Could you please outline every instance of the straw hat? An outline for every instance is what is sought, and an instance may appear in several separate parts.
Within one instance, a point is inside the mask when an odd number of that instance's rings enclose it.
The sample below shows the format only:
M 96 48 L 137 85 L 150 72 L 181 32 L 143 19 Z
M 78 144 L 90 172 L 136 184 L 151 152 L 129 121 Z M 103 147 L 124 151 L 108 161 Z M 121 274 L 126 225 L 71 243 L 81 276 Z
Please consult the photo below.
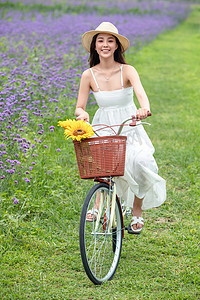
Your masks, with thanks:
M 122 52 L 126 51 L 128 49 L 129 45 L 129 40 L 125 37 L 119 34 L 118 31 L 118 30 L 112 23 L 108 22 L 102 22 L 95 30 L 89 31 L 83 34 L 82 39 L 82 43 L 85 49 L 89 52 L 90 52 L 90 46 L 93 38 L 96 34 L 103 33 L 107 33 L 117 37 L 122 46 Z

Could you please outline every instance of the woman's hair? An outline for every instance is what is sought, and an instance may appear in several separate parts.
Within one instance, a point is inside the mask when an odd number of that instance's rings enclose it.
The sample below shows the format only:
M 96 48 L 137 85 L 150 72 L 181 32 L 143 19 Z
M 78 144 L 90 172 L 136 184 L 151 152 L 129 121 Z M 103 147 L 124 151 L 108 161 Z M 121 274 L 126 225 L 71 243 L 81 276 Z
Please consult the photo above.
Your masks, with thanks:
M 90 56 L 88 61 L 89 61 L 90 68 L 96 65 L 101 62 L 100 61 L 99 56 L 96 50 L 95 49 L 96 41 L 98 34 L 96 34 L 93 38 L 90 47 Z M 125 57 L 123 53 L 123 48 L 117 37 L 114 36 L 116 40 L 118 47 L 115 51 L 114 54 L 114 60 L 122 64 L 126 64 Z

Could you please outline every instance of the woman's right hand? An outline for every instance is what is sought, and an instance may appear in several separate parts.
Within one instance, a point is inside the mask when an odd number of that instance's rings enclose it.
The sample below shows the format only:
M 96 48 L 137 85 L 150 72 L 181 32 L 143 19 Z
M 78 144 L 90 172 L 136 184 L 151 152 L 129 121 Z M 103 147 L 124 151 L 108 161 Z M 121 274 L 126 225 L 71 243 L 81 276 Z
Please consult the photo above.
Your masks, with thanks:
M 84 111 L 78 115 L 76 119 L 78 120 L 82 120 L 88 122 L 89 122 L 89 114 L 85 111 Z
M 136 115 L 136 121 L 139 121 L 145 119 L 149 116 L 151 116 L 151 113 L 149 108 L 139 108 L 138 110 L 137 108 Z

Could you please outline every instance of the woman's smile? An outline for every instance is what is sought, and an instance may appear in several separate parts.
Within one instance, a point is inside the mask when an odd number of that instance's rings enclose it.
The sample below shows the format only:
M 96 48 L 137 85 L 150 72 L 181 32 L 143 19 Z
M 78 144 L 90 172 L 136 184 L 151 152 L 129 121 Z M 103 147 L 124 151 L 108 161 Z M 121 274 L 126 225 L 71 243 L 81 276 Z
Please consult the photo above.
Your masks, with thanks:
M 107 53 L 111 50 L 109 49 L 102 49 L 101 51 L 105 53 Z
M 104 33 L 97 35 L 96 44 L 96 50 L 99 55 L 104 54 L 109 54 L 113 55 L 118 46 L 117 45 L 115 37 L 109 34 Z

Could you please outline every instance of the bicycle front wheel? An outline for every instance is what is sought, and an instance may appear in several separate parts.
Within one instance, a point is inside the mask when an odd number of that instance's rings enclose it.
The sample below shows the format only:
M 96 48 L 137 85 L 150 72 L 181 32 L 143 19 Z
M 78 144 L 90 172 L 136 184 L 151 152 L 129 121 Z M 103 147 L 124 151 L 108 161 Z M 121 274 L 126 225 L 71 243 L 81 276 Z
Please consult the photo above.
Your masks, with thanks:
M 81 257 L 85 271 L 91 281 L 96 284 L 100 284 L 107 280 L 111 280 L 115 273 L 118 265 L 121 253 L 123 230 L 123 220 L 120 203 L 117 197 L 115 204 L 112 209 L 111 202 L 111 192 L 109 195 L 109 184 L 102 182 L 93 186 L 86 197 L 82 210 L 80 224 L 79 237 Z M 88 221 L 86 219 L 89 209 L 91 211 L 93 218 Z M 98 209 L 98 215 L 95 214 L 95 209 Z M 112 222 L 110 217 L 113 214 Z M 114 209 L 114 213 L 110 212 Z

